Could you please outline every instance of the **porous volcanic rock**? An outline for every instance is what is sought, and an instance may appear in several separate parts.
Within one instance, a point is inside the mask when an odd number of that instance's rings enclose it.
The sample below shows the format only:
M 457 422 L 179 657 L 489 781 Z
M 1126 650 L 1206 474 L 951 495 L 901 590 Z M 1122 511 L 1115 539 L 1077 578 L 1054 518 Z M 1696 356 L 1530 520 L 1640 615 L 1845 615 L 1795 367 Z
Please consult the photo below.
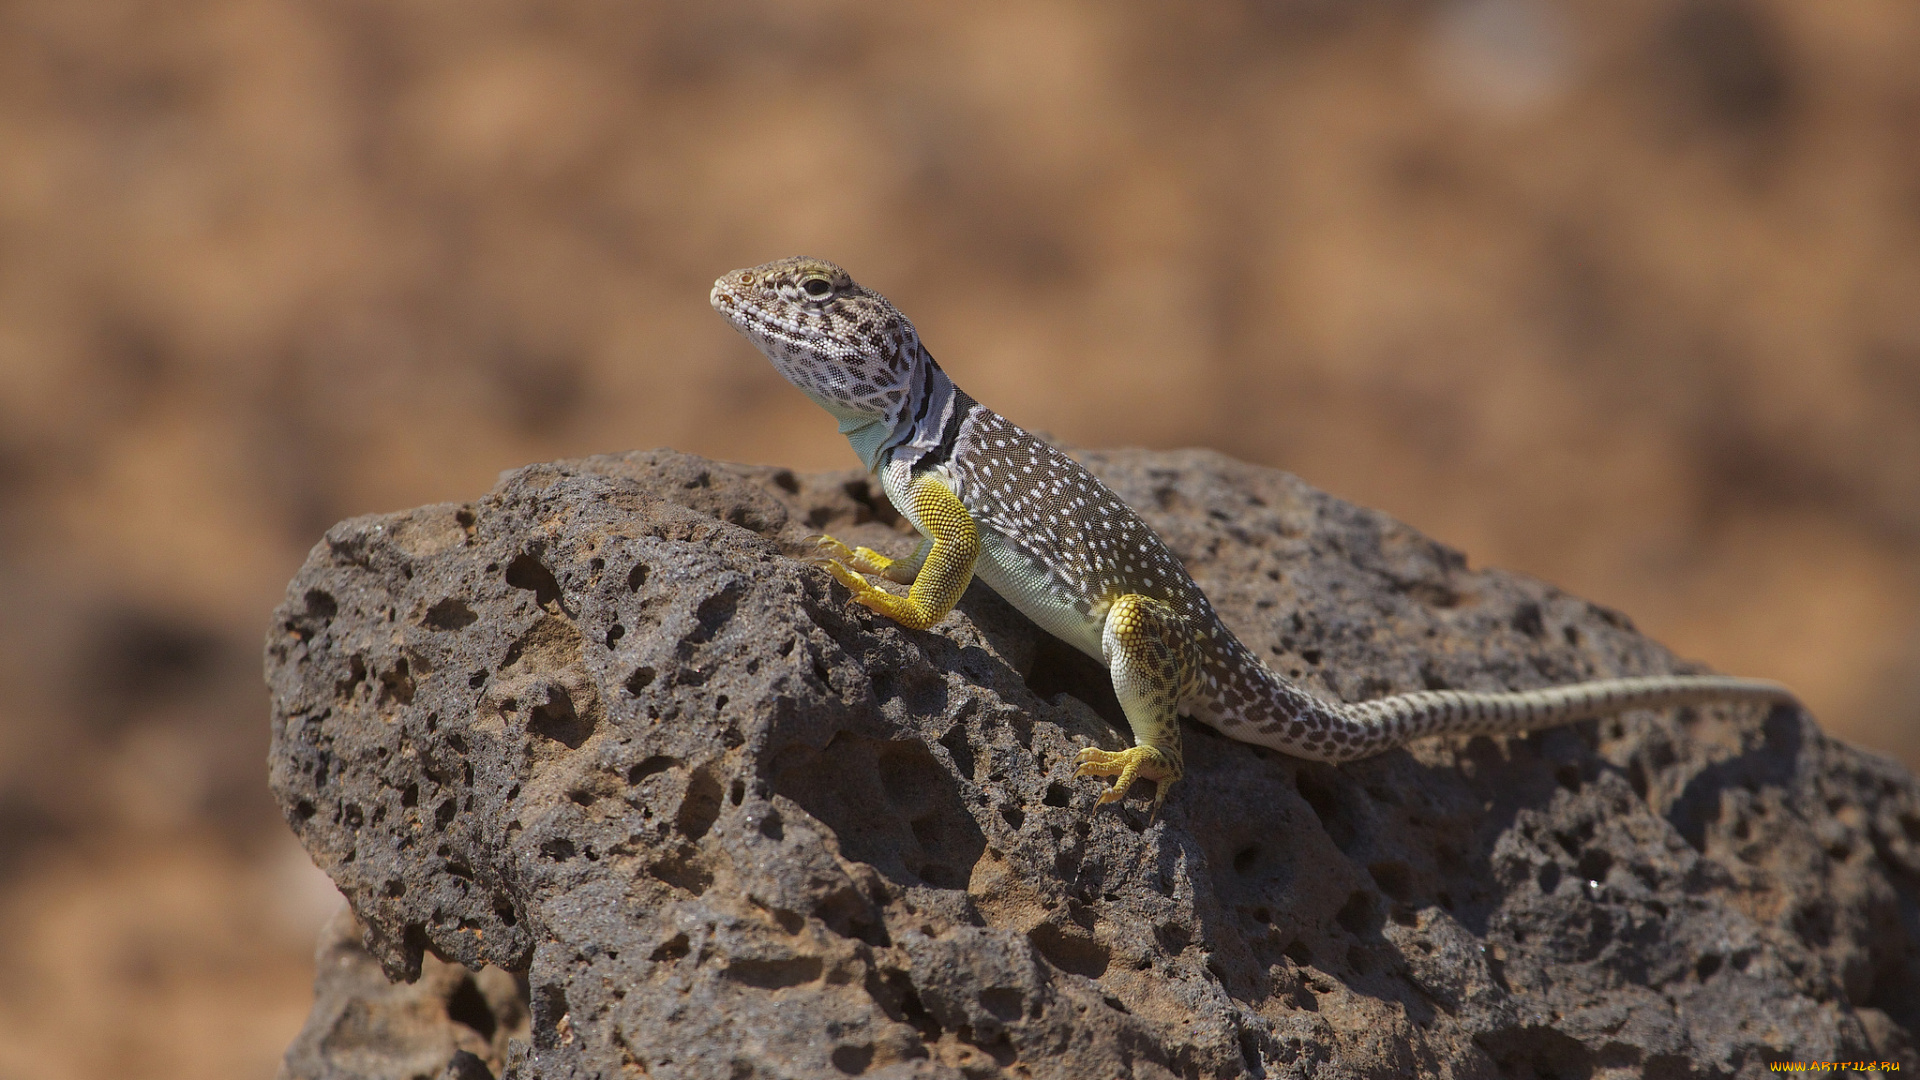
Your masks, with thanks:
M 525 992 L 514 975 L 492 966 L 477 972 L 427 955 L 419 978 L 410 983 L 391 983 L 361 944 L 365 927 L 344 907 L 324 929 L 315 957 L 315 1004 L 306 1024 L 286 1054 L 280 1080 L 333 1077 L 363 1080 L 486 1080 L 504 1065 L 512 1039 L 529 1034 Z
M 1920 784 L 1894 763 L 1829 740 L 1798 710 L 1714 707 L 1643 713 L 1509 738 L 1440 738 L 1339 767 L 1296 760 L 1186 725 L 1187 776 L 1151 823 L 1144 789 L 1121 807 L 1094 808 L 1101 784 L 1070 775 L 1079 748 L 1126 746 L 1123 722 L 1099 666 L 1043 635 L 977 583 L 942 625 L 915 633 L 869 613 L 803 555 L 812 532 L 905 553 L 912 540 L 865 475 L 805 476 L 657 451 L 525 467 L 479 501 L 343 521 L 315 549 L 278 612 L 267 650 L 273 701 L 272 785 L 289 822 L 365 923 L 365 948 L 393 980 L 418 978 L 425 957 L 524 975 L 532 1028 L 497 1064 L 517 1077 L 1121 1077 L 1762 1075 L 1771 1060 L 1920 1062 Z M 1688 668 L 1614 614 L 1536 581 L 1487 570 L 1380 514 L 1344 504 L 1287 475 L 1196 451 L 1084 456 L 1167 540 L 1254 651 L 1318 692 L 1349 701 L 1417 688 L 1512 688 Z M 300 1076 L 384 1076 L 318 1041 L 299 1061 Z M 477 1078 L 496 1063 L 462 1050 L 445 1075 Z

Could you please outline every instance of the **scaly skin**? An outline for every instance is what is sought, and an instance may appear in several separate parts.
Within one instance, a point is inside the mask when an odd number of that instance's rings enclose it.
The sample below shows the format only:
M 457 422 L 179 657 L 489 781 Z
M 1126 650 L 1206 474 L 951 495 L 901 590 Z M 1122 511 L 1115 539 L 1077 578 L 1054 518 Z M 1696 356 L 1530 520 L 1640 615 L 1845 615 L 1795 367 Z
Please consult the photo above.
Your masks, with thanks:
M 946 617 L 975 574 L 1039 625 L 1107 666 L 1136 743 L 1124 751 L 1083 750 L 1075 775 L 1116 777 L 1099 802 L 1119 801 L 1136 779 L 1156 780 L 1155 813 L 1182 772 L 1178 719 L 1183 712 L 1238 740 L 1317 760 L 1342 761 L 1370 755 L 1426 735 L 1516 732 L 1625 711 L 1719 700 L 1793 703 L 1792 693 L 1778 683 L 1718 676 L 1651 676 L 1504 693 L 1420 692 L 1351 704 L 1322 701 L 1267 668 L 1225 627 L 1182 565 L 1136 514 L 1078 463 L 959 392 L 922 345 L 914 328 L 885 298 L 856 284 L 841 268 L 816 258 L 792 258 L 726 274 L 712 288 L 712 305 L 759 348 L 786 378 L 828 411 L 899 511 L 927 538 L 911 558 L 896 560 L 822 536 L 820 561 L 860 603 L 910 628 L 925 630 Z M 911 586 L 905 598 L 871 584 L 869 575 Z

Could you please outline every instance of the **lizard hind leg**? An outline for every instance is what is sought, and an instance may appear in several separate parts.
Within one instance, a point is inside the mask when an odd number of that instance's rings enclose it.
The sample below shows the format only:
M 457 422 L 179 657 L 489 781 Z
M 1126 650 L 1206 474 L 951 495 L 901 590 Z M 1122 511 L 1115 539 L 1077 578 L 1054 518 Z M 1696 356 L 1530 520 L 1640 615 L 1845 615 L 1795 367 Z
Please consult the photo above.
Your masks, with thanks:
M 1143 595 L 1130 593 L 1115 601 L 1107 613 L 1101 647 L 1119 700 L 1133 733 L 1135 746 L 1116 753 L 1089 747 L 1078 754 L 1076 776 L 1115 776 L 1117 781 L 1100 796 L 1099 805 L 1121 800 L 1135 779 L 1151 779 L 1157 783 L 1152 813 L 1156 815 L 1171 786 L 1183 774 L 1178 715 L 1179 705 L 1198 673 L 1198 656 L 1187 624 L 1169 604 Z

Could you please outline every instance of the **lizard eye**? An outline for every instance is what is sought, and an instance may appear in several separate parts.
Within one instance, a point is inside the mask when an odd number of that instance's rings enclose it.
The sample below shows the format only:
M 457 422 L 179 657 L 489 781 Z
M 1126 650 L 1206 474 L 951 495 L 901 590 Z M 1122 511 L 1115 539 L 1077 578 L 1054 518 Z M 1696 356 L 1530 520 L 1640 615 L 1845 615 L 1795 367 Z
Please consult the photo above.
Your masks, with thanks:
M 823 277 L 810 277 L 801 282 L 801 287 L 808 296 L 815 299 L 826 298 L 833 290 L 831 282 Z

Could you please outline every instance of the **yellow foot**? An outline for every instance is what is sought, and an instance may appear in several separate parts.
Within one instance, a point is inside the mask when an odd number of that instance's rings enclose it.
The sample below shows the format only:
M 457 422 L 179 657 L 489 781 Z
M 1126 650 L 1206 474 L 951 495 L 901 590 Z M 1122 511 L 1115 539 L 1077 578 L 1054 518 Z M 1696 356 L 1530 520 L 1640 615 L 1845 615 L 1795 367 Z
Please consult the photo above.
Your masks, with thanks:
M 1121 800 L 1137 778 L 1155 780 L 1157 789 L 1152 809 L 1154 816 L 1164 802 L 1173 781 L 1179 779 L 1180 773 L 1160 752 L 1145 746 L 1135 746 L 1122 751 L 1111 752 L 1093 748 L 1083 749 L 1076 757 L 1076 777 L 1099 776 L 1117 776 L 1115 783 L 1099 797 L 1098 806 Z
M 867 580 L 855 569 L 838 560 L 824 559 L 817 562 L 851 591 L 855 600 L 872 609 L 884 611 L 886 603 L 898 599 Z
M 938 620 L 909 597 L 897 596 L 873 584 L 862 575 L 868 573 L 881 574 L 885 566 L 875 568 L 875 560 L 888 565 L 891 561 L 867 548 L 849 549 L 842 543 L 830 537 L 818 537 L 815 542 L 822 554 L 809 561 L 822 567 L 851 591 L 856 602 L 911 629 L 925 630 Z
M 894 564 L 893 560 L 867 547 L 851 548 L 843 542 L 825 534 L 808 537 L 818 551 L 814 561 L 827 565 L 837 562 L 858 573 L 865 574 L 882 575 Z

